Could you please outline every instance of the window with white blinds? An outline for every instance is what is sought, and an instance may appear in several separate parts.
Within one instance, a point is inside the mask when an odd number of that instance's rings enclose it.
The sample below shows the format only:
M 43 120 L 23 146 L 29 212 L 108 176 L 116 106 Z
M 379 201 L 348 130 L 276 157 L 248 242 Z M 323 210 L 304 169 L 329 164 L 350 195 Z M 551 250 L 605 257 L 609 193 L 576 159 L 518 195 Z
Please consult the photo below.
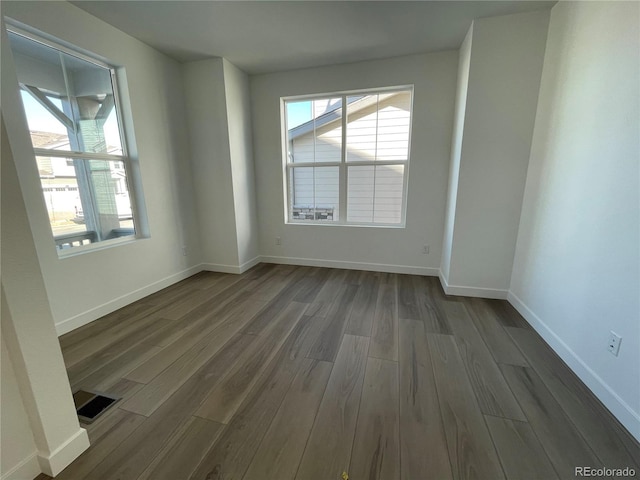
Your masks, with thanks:
M 381 90 L 352 92 L 332 95 L 283 99 L 286 154 L 285 163 L 287 186 L 286 197 L 289 223 L 310 223 L 391 226 L 404 226 L 405 220 L 411 125 L 412 87 L 395 87 Z

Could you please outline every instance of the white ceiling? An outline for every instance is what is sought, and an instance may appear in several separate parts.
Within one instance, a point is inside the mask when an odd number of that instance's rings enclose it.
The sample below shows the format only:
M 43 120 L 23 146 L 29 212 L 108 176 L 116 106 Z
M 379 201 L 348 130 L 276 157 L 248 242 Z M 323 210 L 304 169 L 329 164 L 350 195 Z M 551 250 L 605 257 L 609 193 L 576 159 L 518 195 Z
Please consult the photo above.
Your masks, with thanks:
M 334 64 L 459 48 L 472 19 L 551 8 L 556 1 L 256 1 L 135 1 L 73 1 L 75 5 L 174 58 L 183 62 L 219 56 L 224 57 L 248 73 L 261 73 Z

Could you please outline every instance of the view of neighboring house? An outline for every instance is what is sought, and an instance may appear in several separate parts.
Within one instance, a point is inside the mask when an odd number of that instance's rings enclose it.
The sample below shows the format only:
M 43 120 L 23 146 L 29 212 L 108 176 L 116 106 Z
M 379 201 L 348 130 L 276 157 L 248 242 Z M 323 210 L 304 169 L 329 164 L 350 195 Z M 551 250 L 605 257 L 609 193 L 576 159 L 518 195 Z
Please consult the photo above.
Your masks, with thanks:
M 385 162 L 404 162 L 408 160 L 411 107 L 411 91 L 404 90 L 380 94 L 347 97 L 347 122 L 345 160 L 347 164 L 347 222 L 397 224 L 401 222 L 405 163 L 391 164 Z M 294 219 L 305 219 L 311 208 L 315 207 L 316 219 L 334 220 L 338 218 L 339 200 L 339 163 L 342 157 L 342 128 L 344 111 L 341 98 L 308 101 L 313 118 L 288 130 L 288 162 L 294 164 L 329 164 L 325 166 L 313 166 L 293 168 L 290 180 Z
M 36 156 L 43 194 L 54 236 L 58 236 L 85 231 L 86 229 L 75 164 L 72 158 Z M 121 226 L 133 228 L 131 207 L 124 168 L 122 162 L 112 162 L 93 160 L 91 176 L 96 176 L 100 172 L 110 186 Z M 66 134 L 35 131 L 30 131 L 34 148 L 38 148 L 54 150 L 69 150 L 69 140 Z M 118 147 L 107 147 L 109 153 Z

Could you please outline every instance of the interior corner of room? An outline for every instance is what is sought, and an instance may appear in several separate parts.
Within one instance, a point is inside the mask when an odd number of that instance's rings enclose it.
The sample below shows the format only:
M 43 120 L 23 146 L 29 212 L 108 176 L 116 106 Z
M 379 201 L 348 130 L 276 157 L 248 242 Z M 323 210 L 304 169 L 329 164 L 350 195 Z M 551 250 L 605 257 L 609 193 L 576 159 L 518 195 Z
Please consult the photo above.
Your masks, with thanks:
M 204 9 L 211 2 L 2 2 L 2 480 L 56 476 L 90 445 L 86 431 L 78 423 L 58 337 L 203 271 L 243 274 L 260 263 L 435 276 L 448 296 L 507 300 L 636 440 L 640 440 L 640 39 L 638 2 L 503 2 L 522 5 L 511 12 L 476 16 L 449 43 L 430 50 L 406 46 L 384 56 L 367 53 L 372 47 L 354 40 L 338 60 L 322 60 L 341 49 L 329 38 L 327 50 L 303 52 L 296 46 L 296 35 L 304 35 L 303 24 L 279 33 L 282 51 L 292 51 L 269 64 L 239 47 L 226 55 L 209 51 L 204 34 L 199 37 L 202 47 L 191 51 L 170 42 L 154 42 L 151 27 L 136 26 L 126 18 L 149 8 L 177 16 L 177 9 Z M 19 80 L 17 69 L 23 68 L 36 78 L 39 69 L 11 51 L 8 31 L 40 32 L 64 48 L 76 47 L 113 70 L 118 85 L 122 148 L 96 154 L 95 159 L 125 165 L 132 198 L 126 200 L 130 215 L 104 234 L 106 244 L 73 246 L 52 232 L 51 213 L 43 196 L 42 165 L 37 163 L 20 95 L 35 100 L 63 123 L 68 120 L 56 100 Z M 403 88 L 411 94 L 409 157 L 386 160 L 404 172 L 399 182 L 401 194 L 392 220 L 356 222 L 347 210 L 349 179 L 335 177 L 340 200 L 328 208 L 314 199 L 310 221 L 307 203 L 290 199 L 292 188 L 298 188 L 289 175 L 297 168 L 355 169 L 346 159 L 350 119 L 346 115 L 372 106 L 362 101 L 366 95 L 376 96 L 379 114 L 384 94 Z M 293 143 L 283 133 L 286 102 L 337 98 L 333 111 L 324 105 L 323 122 L 339 121 L 333 167 L 296 166 L 285 151 Z M 85 204 L 64 226 L 74 232 L 91 221 Z M 346 28 L 355 4 L 335 8 L 346 17 L 337 23 Z M 403 18 L 414 36 L 428 36 L 419 23 Z M 77 169 L 89 151 L 71 152 L 71 163 Z M 313 135 L 329 123 L 320 124 L 320 115 L 310 115 Z M 607 342 L 612 334 L 618 337 L 616 356 L 607 351 Z M 302 8 L 305 2 L 282 2 L 277 9 Z M 380 8 L 401 8 L 404 2 L 382 2 Z M 322 2 L 311 2 L 310 12 L 320 14 Z M 221 13 L 233 13 L 233 5 L 220 5 Z M 187 27 L 177 19 L 175 29 Z

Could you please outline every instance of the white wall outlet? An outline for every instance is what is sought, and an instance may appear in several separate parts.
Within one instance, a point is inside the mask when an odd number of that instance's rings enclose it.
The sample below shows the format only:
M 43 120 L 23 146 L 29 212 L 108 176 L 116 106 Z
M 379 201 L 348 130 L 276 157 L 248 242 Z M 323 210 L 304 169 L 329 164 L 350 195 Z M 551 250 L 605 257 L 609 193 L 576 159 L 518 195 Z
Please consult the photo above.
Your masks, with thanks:
M 275 243 L 276 245 L 280 245 L 282 244 L 281 237 L 275 237 Z
M 187 256 L 188 254 L 187 246 L 185 245 L 183 245 L 182 248 L 182 252 L 183 256 Z
M 422 253 L 426 255 L 429 254 L 430 247 L 428 246 L 430 245 L 424 245 L 422 249 Z
M 617 357 L 619 352 L 621 340 L 621 336 L 610 330 L 610 334 L 607 346 L 607 350 L 613 355 Z

